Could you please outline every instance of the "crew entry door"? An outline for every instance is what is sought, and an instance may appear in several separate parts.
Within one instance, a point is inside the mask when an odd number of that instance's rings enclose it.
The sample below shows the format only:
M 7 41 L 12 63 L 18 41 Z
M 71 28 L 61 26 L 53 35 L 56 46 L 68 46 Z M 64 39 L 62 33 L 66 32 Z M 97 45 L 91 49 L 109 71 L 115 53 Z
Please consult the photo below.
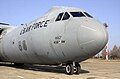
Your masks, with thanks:
M 60 13 L 53 24 L 53 29 L 52 27 L 53 31 L 52 30 L 53 34 L 52 32 L 54 38 L 53 39 L 53 47 L 55 51 L 54 51 L 58 57 L 58 58 L 63 59 L 66 57 L 66 53 L 64 52 L 63 48 L 65 44 L 65 36 L 66 26 L 69 21 L 70 15 L 69 16 L 68 12 L 62 12 L 64 13 Z

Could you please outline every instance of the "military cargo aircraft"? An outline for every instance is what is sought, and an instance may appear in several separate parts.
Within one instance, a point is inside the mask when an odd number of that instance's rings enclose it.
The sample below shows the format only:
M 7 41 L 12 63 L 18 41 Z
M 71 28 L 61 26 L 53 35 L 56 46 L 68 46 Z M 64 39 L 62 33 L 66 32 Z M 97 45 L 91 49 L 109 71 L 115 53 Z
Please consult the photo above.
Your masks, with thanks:
M 0 62 L 10 62 L 15 64 L 16 65 L 22 65 L 27 63 L 32 64 L 50 65 L 54 65 L 65 64 L 66 66 L 65 70 L 67 74 L 71 75 L 74 74 L 79 74 L 81 69 L 81 67 L 79 63 L 95 55 L 101 51 L 106 45 L 108 41 L 108 34 L 105 26 L 97 20 L 87 12 L 78 8 L 70 7 L 66 7 L 56 6 L 58 7 L 54 7 L 51 9 L 41 17 L 29 23 L 25 24 L 21 24 L 20 27 L 14 27 L 8 24 L 2 23 L 0 23 Z

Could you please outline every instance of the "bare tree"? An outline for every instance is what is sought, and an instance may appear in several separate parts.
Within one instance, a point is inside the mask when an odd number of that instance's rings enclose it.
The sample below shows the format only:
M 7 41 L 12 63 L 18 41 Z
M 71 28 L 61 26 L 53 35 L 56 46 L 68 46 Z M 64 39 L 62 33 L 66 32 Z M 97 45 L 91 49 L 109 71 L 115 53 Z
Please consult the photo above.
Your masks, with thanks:
M 120 58 L 120 47 L 119 45 L 118 52 L 118 58 Z
M 113 48 L 110 52 L 110 56 L 113 60 L 114 59 L 120 58 L 120 47 L 117 47 L 115 44 Z

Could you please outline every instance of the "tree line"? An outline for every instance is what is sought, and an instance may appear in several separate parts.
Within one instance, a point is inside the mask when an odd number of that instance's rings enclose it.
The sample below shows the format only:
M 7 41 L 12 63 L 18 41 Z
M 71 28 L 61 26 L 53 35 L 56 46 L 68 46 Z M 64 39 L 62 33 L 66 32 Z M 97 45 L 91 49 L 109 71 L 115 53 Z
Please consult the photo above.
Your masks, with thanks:
M 111 50 L 110 51 L 110 58 L 115 59 L 120 59 L 120 46 L 114 45 L 113 49 Z
M 106 55 L 108 55 L 109 59 L 120 59 L 120 46 L 114 45 L 112 49 L 110 50 L 107 49 L 107 45 L 101 52 L 101 55 L 97 56 L 100 58 L 106 59 Z

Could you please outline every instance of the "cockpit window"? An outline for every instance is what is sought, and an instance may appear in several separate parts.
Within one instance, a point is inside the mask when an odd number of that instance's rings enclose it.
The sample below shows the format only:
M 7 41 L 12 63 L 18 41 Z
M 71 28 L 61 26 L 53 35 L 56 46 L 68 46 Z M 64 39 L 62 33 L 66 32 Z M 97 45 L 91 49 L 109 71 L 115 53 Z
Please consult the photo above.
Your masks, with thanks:
M 66 20 L 70 18 L 70 16 L 66 11 L 65 13 L 62 20 Z
M 60 21 L 63 15 L 63 13 L 60 13 L 55 21 Z
M 93 18 L 93 16 L 92 16 L 86 12 L 83 13 L 87 15 L 86 16 Z
M 70 12 L 73 17 L 85 17 L 85 15 L 81 12 Z

